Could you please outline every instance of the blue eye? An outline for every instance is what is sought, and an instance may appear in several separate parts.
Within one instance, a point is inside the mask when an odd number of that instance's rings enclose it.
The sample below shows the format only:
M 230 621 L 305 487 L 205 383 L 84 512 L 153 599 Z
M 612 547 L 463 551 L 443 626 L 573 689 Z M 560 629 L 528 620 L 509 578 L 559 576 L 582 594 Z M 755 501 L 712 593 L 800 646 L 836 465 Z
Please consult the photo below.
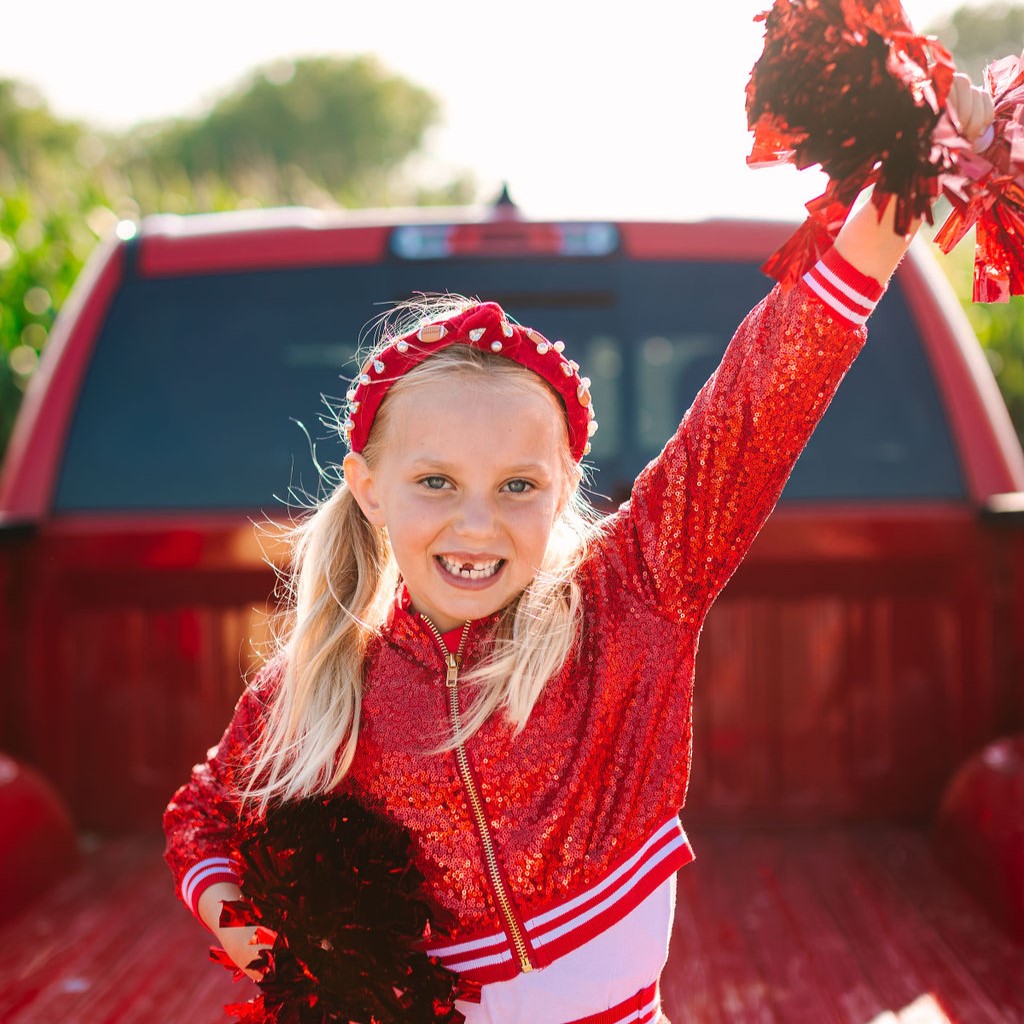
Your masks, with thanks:
M 445 477 L 438 475 L 433 475 L 424 478 L 420 481 L 429 489 L 438 490 L 442 489 L 446 486 L 447 482 Z
M 507 489 L 512 493 L 522 494 L 527 492 L 532 489 L 533 485 L 529 481 L 521 479 L 516 479 L 509 481 L 506 485 Z

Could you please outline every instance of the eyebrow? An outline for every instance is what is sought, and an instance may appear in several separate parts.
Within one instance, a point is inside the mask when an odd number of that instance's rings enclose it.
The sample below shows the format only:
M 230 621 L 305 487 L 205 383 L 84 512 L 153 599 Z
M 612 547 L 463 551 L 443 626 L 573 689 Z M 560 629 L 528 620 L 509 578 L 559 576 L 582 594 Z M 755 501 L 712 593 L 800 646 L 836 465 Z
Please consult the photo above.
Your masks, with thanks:
M 439 458 L 434 458 L 427 456 L 421 456 L 414 459 L 409 465 L 411 470 L 417 471 L 432 470 L 449 473 L 455 470 L 456 466 Z M 544 475 L 548 473 L 548 468 L 545 464 L 536 462 L 525 462 L 523 463 L 515 464 L 502 470 L 501 475 L 516 475 L 521 474 Z

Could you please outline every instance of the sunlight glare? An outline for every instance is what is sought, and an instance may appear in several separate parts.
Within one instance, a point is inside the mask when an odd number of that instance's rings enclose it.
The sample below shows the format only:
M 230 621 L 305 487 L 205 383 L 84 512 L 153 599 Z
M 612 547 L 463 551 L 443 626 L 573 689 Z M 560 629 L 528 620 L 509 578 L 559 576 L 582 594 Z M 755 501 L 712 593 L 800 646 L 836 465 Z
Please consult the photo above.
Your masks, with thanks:
M 943 1010 L 932 994 L 925 994 L 920 996 L 897 1013 L 886 1011 L 871 1020 L 866 1024 L 952 1024 L 951 1020 Z

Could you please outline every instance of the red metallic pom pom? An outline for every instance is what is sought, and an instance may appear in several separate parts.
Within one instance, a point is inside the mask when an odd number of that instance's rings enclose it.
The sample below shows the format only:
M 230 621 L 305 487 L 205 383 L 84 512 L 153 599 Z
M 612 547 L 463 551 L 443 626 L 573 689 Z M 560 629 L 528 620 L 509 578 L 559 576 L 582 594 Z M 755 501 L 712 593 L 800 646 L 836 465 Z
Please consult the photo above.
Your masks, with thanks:
M 800 232 L 767 262 L 764 270 L 787 286 L 795 283 L 830 246 L 857 196 L 867 186 L 875 183 L 874 201 L 881 211 L 892 196 L 896 203 L 895 231 L 905 235 L 916 218 L 931 220 L 930 204 L 941 190 L 940 176 L 955 166 L 952 151 L 934 140 L 956 70 L 949 54 L 936 40 L 915 35 L 899 0 L 778 0 L 762 18 L 766 27 L 764 51 L 753 70 L 747 90 L 748 124 L 755 134 L 749 164 L 792 163 L 800 169 L 819 164 L 830 178 L 825 193 L 807 205 L 810 216 Z
M 264 970 L 257 999 L 227 1007 L 228 1012 L 246 1024 L 350 1024 L 461 1024 L 465 1016 L 453 1006 L 456 998 L 471 998 L 455 975 L 419 949 L 423 940 L 443 927 L 438 913 L 424 896 L 423 877 L 413 863 L 411 839 L 404 828 L 368 810 L 350 797 L 312 798 L 280 805 L 243 828 L 236 852 L 243 900 L 225 905 L 222 926 L 256 925 L 269 930 L 260 937 L 272 943 L 249 967 Z
M 993 98 L 995 117 L 984 153 L 969 151 L 960 154 L 957 176 L 947 177 L 944 191 L 954 210 L 934 238 L 944 252 L 949 252 L 964 236 L 972 226 L 976 226 L 976 250 L 973 297 L 975 301 L 1007 301 L 1010 295 L 1024 294 L 1024 57 L 1008 57 L 989 65 L 985 73 L 985 86 Z

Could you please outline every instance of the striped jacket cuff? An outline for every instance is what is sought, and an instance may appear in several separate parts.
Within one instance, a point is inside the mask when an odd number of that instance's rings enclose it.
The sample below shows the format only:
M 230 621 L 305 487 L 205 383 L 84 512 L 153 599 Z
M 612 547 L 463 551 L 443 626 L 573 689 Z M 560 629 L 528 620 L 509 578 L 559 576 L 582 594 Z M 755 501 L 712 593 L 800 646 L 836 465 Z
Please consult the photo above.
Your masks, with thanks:
M 182 879 L 180 893 L 182 900 L 195 916 L 199 918 L 198 910 L 200 897 L 210 886 L 219 882 L 229 882 L 237 885 L 239 881 L 238 875 L 231 860 L 226 857 L 212 857 L 203 860 L 192 866 Z
M 803 276 L 803 283 L 841 320 L 850 326 L 860 326 L 864 324 L 886 289 L 875 279 L 863 274 L 843 258 L 834 247 Z

